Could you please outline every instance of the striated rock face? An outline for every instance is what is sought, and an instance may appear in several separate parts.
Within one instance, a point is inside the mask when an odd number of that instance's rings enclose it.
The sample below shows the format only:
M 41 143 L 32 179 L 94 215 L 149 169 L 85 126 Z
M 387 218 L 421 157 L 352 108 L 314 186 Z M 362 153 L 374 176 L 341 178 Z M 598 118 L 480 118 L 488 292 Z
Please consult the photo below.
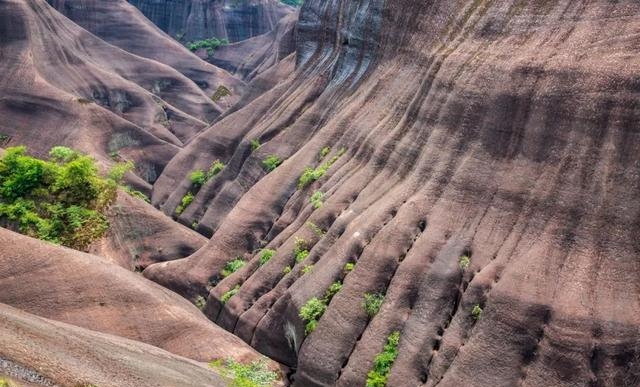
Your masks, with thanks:
M 640 222 L 639 176 L 640 152 L 640 3 L 632 0 L 586 2 L 575 0 L 437 1 L 307 0 L 299 17 L 296 73 L 286 81 L 209 128 L 175 156 L 154 185 L 153 203 L 171 214 L 189 187 L 188 172 L 220 158 L 228 167 L 199 190 L 193 203 L 180 216 L 181 223 L 199 222 L 198 230 L 213 237 L 204 247 L 188 258 L 149 266 L 144 275 L 189 297 L 209 293 L 206 314 L 265 354 L 296 368 L 294 387 L 365 385 L 366 375 L 391 332 L 400 331 L 399 355 L 388 377 L 387 387 L 440 386 L 628 386 L 640 384 L 640 308 L 637 285 Z M 322 297 L 335 280 L 344 283 L 308 336 L 298 311 L 311 297 Z M 298 181 L 306 166 L 315 167 L 335 156 L 339 156 L 322 177 L 299 189 Z M 386 293 L 380 312 L 370 318 L 362 306 L 365 293 Z M 251 262 L 222 281 L 219 274 L 225 263 L 239 255 Z M 310 253 L 303 262 L 295 263 L 295 238 L 303 238 Z M 274 172 L 265 172 L 261 161 L 273 153 L 285 161 Z M 265 247 L 278 251 L 267 263 L 260 265 L 257 249 Z M 309 199 L 316 190 L 324 194 L 322 207 L 315 209 Z M 222 294 L 238 286 L 239 292 L 222 305 Z M 332 147 L 325 159 L 318 161 L 322 147 Z M 258 138 L 262 147 L 252 151 L 249 142 Z M 356 264 L 353 272 L 343 269 L 348 262 Z M 469 266 L 459 264 L 465 255 L 470 257 Z
M 182 41 L 190 41 L 214 37 L 221 39 L 225 38 L 232 42 L 235 42 L 266 33 L 273 29 L 281 18 L 290 13 L 294 12 L 294 8 L 283 4 L 277 0 L 244 0 L 240 1 L 230 0 L 129 0 L 129 2 L 141 10 L 147 18 L 154 22 L 159 28 Z

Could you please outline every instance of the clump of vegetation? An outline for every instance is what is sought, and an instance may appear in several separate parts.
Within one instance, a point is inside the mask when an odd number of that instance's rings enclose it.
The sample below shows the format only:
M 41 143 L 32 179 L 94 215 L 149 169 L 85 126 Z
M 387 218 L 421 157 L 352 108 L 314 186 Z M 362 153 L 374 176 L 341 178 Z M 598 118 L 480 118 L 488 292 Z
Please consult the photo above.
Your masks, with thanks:
M 187 43 L 188 50 L 195 52 L 201 49 L 206 49 L 207 53 L 209 57 L 214 55 L 216 49 L 222 46 L 230 44 L 227 39 L 220 39 L 213 37 L 207 39 L 199 40 Z
M 276 252 L 275 250 L 269 249 L 262 249 L 260 252 L 260 265 L 263 265 L 267 263 L 273 256 Z
M 291 266 L 288 265 L 284 267 L 282 273 L 286 275 L 287 274 L 289 274 L 292 270 Z
M 195 197 L 195 196 L 192 192 L 188 192 L 182 199 L 180 204 L 178 206 L 175 211 L 175 213 L 179 215 L 180 214 L 192 203 Z
M 323 147 L 318 156 L 318 158 L 320 161 L 322 160 L 330 153 L 331 149 L 330 147 L 326 146 L 327 147 Z
M 225 86 L 221 85 L 217 87 L 216 91 L 212 94 L 211 99 L 213 102 L 217 102 L 221 99 L 227 96 L 231 95 L 231 91 Z
M 207 182 L 209 180 L 218 174 L 225 168 L 225 164 L 223 163 L 219 160 L 214 160 L 210 166 L 206 174 L 206 178 Z
M 317 236 L 321 238 L 324 237 L 325 233 L 325 231 L 321 229 L 318 225 L 311 221 L 307 221 L 306 224 Z
M 120 187 L 128 194 L 133 197 L 144 201 L 148 203 L 152 203 L 150 199 L 147 195 L 140 191 L 136 190 L 131 187 L 127 185 L 124 185 Z
M 276 155 L 271 155 L 267 156 L 262 162 L 263 166 L 267 172 L 270 172 L 276 169 L 282 162 L 282 160 Z
M 311 197 L 310 200 L 312 204 L 315 209 L 319 209 L 323 204 L 323 193 L 320 191 L 315 191 Z
M 261 143 L 260 143 L 259 139 L 255 138 L 250 141 L 250 144 L 252 152 L 255 151 L 261 147 Z
M 199 295 L 195 298 L 194 302 L 195 306 L 199 308 L 197 309 L 203 310 L 206 305 L 206 301 L 207 301 L 203 296 Z
M 375 356 L 373 368 L 367 375 L 366 387 L 385 387 L 386 385 L 389 373 L 398 355 L 398 348 L 400 337 L 400 333 L 396 331 L 389 336 L 382 352 Z
M 307 241 L 301 238 L 296 238 L 295 240 L 294 255 L 296 263 L 299 263 L 303 261 L 307 258 L 309 254 L 309 250 L 307 248 Z
M 84 249 L 92 242 L 106 234 L 109 224 L 104 214 L 108 208 L 116 199 L 118 182 L 109 177 L 104 177 L 99 174 L 95 160 L 66 147 L 55 147 L 51 149 L 48 160 L 41 160 L 28 155 L 25 147 L 7 148 L 4 156 L 0 158 L 0 224 L 21 233 L 54 243 L 77 249 Z
M 0 387 L 14 387 L 14 385 L 7 380 L 3 378 L 0 378 Z
M 226 304 L 229 300 L 230 298 L 234 296 L 238 293 L 240 289 L 240 285 L 236 285 L 236 286 L 223 294 L 221 298 L 221 302 L 224 304 Z
M 311 264 L 309 265 L 305 265 L 302 270 L 301 270 L 303 274 L 307 274 L 307 273 L 311 272 L 314 266 L 315 265 Z
M 355 263 L 352 263 L 350 262 L 345 264 L 344 269 L 345 272 L 352 272 L 355 267 Z
M 479 320 L 481 317 L 483 310 L 479 304 L 475 304 L 471 312 L 472 317 L 476 320 Z
M 299 179 L 298 185 L 298 189 L 303 189 L 319 179 L 324 176 L 330 167 L 347 151 L 343 148 L 334 156 L 330 159 L 314 169 L 310 167 L 306 167 L 303 172 Z
M 192 186 L 200 187 L 204 184 L 206 180 L 206 176 L 204 171 L 200 170 L 196 170 L 190 173 L 190 179 Z
M 224 267 L 221 272 L 222 277 L 225 278 L 229 276 L 244 266 L 246 263 L 242 258 L 238 257 L 226 263 Z
M 274 383 L 278 380 L 278 374 L 268 368 L 266 360 L 257 360 L 248 364 L 244 364 L 229 358 L 225 360 L 216 360 L 209 363 L 210 367 L 223 376 L 230 380 L 229 387 L 272 387 Z
M 385 295 L 380 293 L 373 294 L 365 293 L 364 298 L 363 306 L 368 316 L 371 317 L 375 316 L 379 311 L 381 307 L 385 297 Z
M 305 331 L 306 336 L 315 330 L 318 322 L 324 313 L 330 301 L 342 288 L 342 283 L 339 281 L 335 281 L 327 290 L 323 298 L 314 297 L 308 300 L 301 308 L 298 315 L 306 322 Z
M 459 258 L 459 266 L 462 270 L 466 270 L 470 265 L 471 261 L 470 262 L 470 258 L 466 253 Z

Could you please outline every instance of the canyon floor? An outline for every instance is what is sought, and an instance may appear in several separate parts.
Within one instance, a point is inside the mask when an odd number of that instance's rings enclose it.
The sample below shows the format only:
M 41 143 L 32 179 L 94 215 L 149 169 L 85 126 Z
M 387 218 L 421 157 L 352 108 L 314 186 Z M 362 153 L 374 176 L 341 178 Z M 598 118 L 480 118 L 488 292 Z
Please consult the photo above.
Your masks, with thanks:
M 52 146 L 66 146 L 94 158 L 102 173 L 124 162 L 133 163 L 106 215 L 109 231 L 81 252 L 21 234 L 14 221 L 0 218 L 0 285 L 0 387 L 284 386 L 303 387 L 640 387 L 640 43 L 640 3 L 635 0 L 433 0 L 307 0 L 298 8 L 276 0 L 108 0 L 1 0 L 0 11 L 0 150 L 26 145 L 30 156 L 46 158 Z M 240 385 L 240 376 L 220 367 L 225 364 L 261 364 L 276 380 Z

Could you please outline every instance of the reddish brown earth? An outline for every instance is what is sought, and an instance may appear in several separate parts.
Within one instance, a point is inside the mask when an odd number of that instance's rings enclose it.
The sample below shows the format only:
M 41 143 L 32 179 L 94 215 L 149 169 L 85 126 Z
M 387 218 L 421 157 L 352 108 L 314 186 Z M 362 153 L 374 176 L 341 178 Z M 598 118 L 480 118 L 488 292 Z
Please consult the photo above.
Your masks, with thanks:
M 636 1 L 519 0 L 501 1 L 308 1 L 301 10 L 297 41 L 297 71 L 289 79 L 200 134 L 173 158 L 154 186 L 153 203 L 170 215 L 189 187 L 188 173 L 218 158 L 228 164 L 223 173 L 206 184 L 179 219 L 185 225 L 197 220 L 199 232 L 212 236 L 209 243 L 188 258 L 149 266 L 144 275 L 188 297 L 208 294 L 226 261 L 241 255 L 252 262 L 211 289 L 205 312 L 211 319 L 271 357 L 296 369 L 294 387 L 361 385 L 391 331 L 401 331 L 399 356 L 391 371 L 387 386 L 634 386 L 640 383 L 638 270 L 640 202 L 638 198 L 640 152 L 640 4 Z M 306 337 L 298 309 L 310 298 L 321 296 L 336 279 L 345 282 L 312 333 Z M 305 166 L 318 166 L 318 154 L 324 146 L 347 150 L 321 179 L 301 191 L 296 186 Z M 361 305 L 366 292 L 387 292 L 381 312 L 370 320 Z M 306 238 L 312 252 L 286 276 L 284 266 L 293 265 L 294 238 Z M 287 161 L 267 175 L 260 162 L 271 153 Z M 259 266 L 256 250 L 266 246 L 278 252 L 267 264 Z M 324 206 L 315 210 L 308 200 L 316 189 L 324 193 Z M 240 292 L 222 306 L 221 295 L 240 284 Z M 458 260 L 464 253 L 471 256 L 471 267 L 461 270 Z M 248 141 L 259 137 L 262 146 L 252 153 Z M 308 221 L 327 231 L 321 238 L 312 231 Z M 475 304 L 483 308 L 477 322 L 470 313 Z M 356 263 L 354 272 L 344 273 L 346 262 Z M 313 262 L 314 268 L 304 276 L 300 269 Z
M 74 326 L 38 317 L 0 303 L 0 374 L 8 376 L 21 387 L 44 386 L 51 387 L 92 385 L 110 387 L 130 387 L 151 386 L 166 387 L 185 386 L 218 387 L 226 386 L 227 382 L 210 370 L 204 365 L 142 343 L 84 329 Z

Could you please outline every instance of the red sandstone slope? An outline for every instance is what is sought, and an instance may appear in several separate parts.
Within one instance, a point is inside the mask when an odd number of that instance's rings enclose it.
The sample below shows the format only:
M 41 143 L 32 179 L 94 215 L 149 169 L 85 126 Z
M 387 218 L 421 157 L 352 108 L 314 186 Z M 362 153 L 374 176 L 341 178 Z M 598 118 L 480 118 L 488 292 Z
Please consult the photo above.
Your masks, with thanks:
M 104 387 L 135 387 L 146 386 L 169 387 L 181 386 L 220 387 L 227 385 L 227 381 L 202 365 L 151 346 L 137 342 L 80 328 L 74 326 L 37 317 L 0 303 L 0 374 L 7 375 L 19 383 L 20 387 L 47 386 L 83 386 L 94 385 Z
M 104 160 L 108 155 L 117 153 L 136 162 L 138 175 L 150 182 L 154 181 L 166 163 L 182 144 L 219 115 L 221 111 L 202 90 L 186 77 L 168 66 L 130 54 L 101 40 L 77 26 L 54 10 L 43 0 L 9 0 L 0 4 L 0 102 L 0 113 L 4 118 L 0 124 L 0 134 L 11 137 L 4 145 L 27 144 L 39 155 L 54 145 L 70 145 Z M 225 74 L 221 82 L 235 85 L 232 76 Z
M 0 302 L 46 318 L 147 343 L 176 354 L 200 361 L 231 357 L 241 361 L 248 361 L 261 357 L 240 340 L 207 320 L 198 309 L 186 300 L 130 271 L 126 270 L 98 257 L 33 239 L 0 228 L 0 284 Z
M 640 379 L 638 273 L 640 201 L 635 193 L 638 187 L 640 99 L 640 4 L 636 1 L 433 1 L 307 1 L 301 12 L 297 50 L 298 69 L 294 76 L 201 134 L 173 159 L 155 184 L 153 202 L 171 214 L 189 187 L 188 172 L 220 158 L 228 165 L 224 172 L 204 186 L 180 218 L 183 223 L 199 222 L 199 230 L 213 235 L 208 244 L 187 259 L 152 265 L 143 274 L 190 297 L 208 292 L 226 261 L 240 255 L 252 262 L 212 288 L 206 312 L 214 320 L 271 357 L 297 368 L 294 386 L 360 386 L 391 331 L 401 331 L 399 356 L 389 375 L 388 386 L 636 386 Z M 336 279 L 345 284 L 307 338 L 298 311 L 309 298 L 322 296 Z M 305 166 L 318 167 L 318 154 L 324 146 L 346 151 L 322 178 L 302 190 L 296 187 Z M 386 292 L 381 311 L 370 320 L 361 305 L 365 293 Z M 303 237 L 311 251 L 305 262 L 294 265 L 294 239 Z M 262 160 L 271 153 L 287 160 L 269 175 L 262 169 Z M 278 250 L 268 263 L 260 266 L 256 250 L 264 246 Z M 325 194 L 323 207 L 315 210 L 308 200 L 316 190 Z M 241 290 L 223 306 L 218 300 L 238 284 Z M 471 266 L 462 270 L 458 258 L 470 254 Z M 259 137 L 262 146 L 252 153 L 249 141 Z M 476 304 L 484 310 L 477 321 L 470 313 Z M 356 263 L 354 272 L 344 272 L 347 262 Z M 282 273 L 287 265 L 295 266 L 290 274 Z M 305 275 L 301 268 L 314 265 Z

